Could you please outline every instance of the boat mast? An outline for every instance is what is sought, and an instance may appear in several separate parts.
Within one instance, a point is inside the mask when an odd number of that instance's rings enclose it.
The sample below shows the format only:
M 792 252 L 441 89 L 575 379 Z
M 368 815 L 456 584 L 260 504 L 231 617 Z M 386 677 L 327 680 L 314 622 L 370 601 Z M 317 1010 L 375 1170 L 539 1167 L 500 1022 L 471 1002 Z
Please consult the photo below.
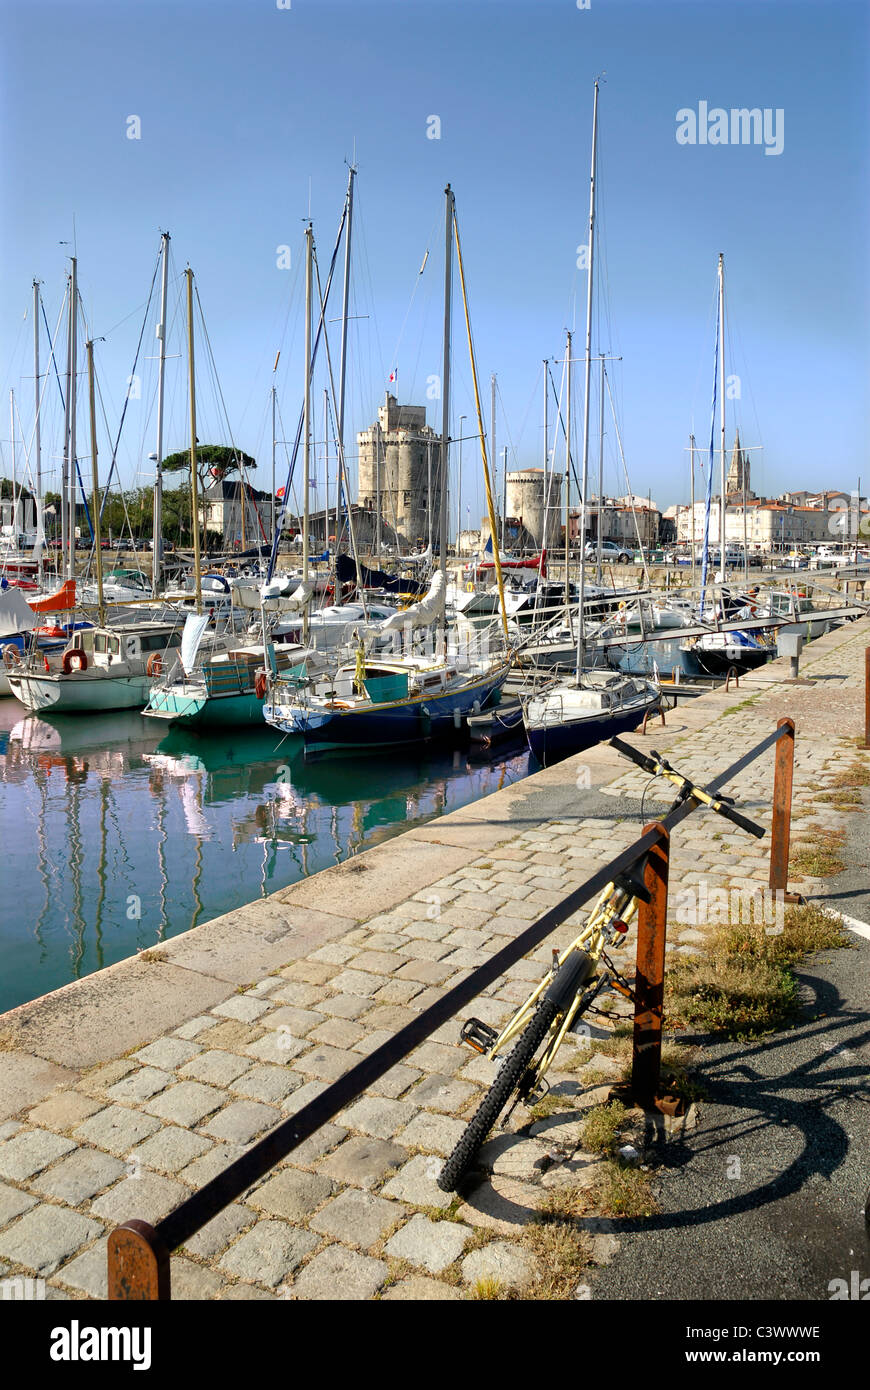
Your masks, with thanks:
M 309 221 L 305 233 L 306 256 L 305 305 L 305 364 L 303 442 L 304 486 L 303 495 L 303 584 L 307 583 L 309 574 L 310 456 L 311 424 L 311 309 L 312 287 L 312 225 Z M 303 641 L 308 641 L 308 606 L 306 602 L 303 612 Z
M 162 506 L 163 486 L 162 479 L 165 365 L 166 357 L 166 325 L 167 315 L 169 234 L 165 231 L 161 236 L 161 250 L 162 264 L 160 317 L 156 332 L 159 341 L 157 407 L 157 431 L 155 473 L 153 500 L 153 549 L 152 572 L 152 598 L 157 598 L 162 572 Z
M 67 380 L 67 391 L 65 407 L 65 432 L 61 500 L 62 526 L 62 547 L 64 558 L 64 578 L 73 578 L 75 571 L 75 463 L 76 447 L 75 442 L 76 426 L 76 354 L 77 260 L 72 256 L 69 283 Z
M 276 446 L 277 442 L 276 435 L 276 393 L 275 376 L 280 356 L 279 348 L 273 367 L 273 381 L 271 392 L 272 438 L 271 458 L 272 472 L 271 499 L 271 536 L 274 544 L 276 524 Z
M 549 516 L 551 504 L 550 477 L 548 392 L 549 384 L 548 359 L 543 359 L 544 411 L 543 437 L 544 443 L 544 520 L 541 547 L 542 551 L 546 548 L 549 531 Z
M 599 83 L 596 78 L 594 87 L 592 149 L 590 183 L 589 240 L 586 327 L 584 416 L 581 494 L 581 558 L 579 588 L 578 632 L 576 672 L 578 685 L 582 669 L 584 632 L 584 582 L 585 536 L 589 434 L 591 352 L 594 250 L 595 186 L 597 146 L 597 119 Z
M 604 419 L 604 367 L 605 357 L 603 352 L 600 356 L 601 371 L 600 392 L 599 448 L 597 515 L 596 537 L 597 545 L 596 582 L 599 587 L 602 583 L 602 507 L 603 473 Z
M 67 387 L 64 402 L 64 422 L 62 468 L 60 495 L 61 546 L 60 559 L 60 569 L 64 578 L 68 577 L 67 572 L 68 546 L 67 542 L 68 510 L 67 502 L 69 465 L 69 430 L 70 396 L 69 386 L 71 369 L 69 307 L 67 303 L 67 367 L 66 371 Z M 68 279 L 67 294 L 71 293 L 72 275 Z
M 498 459 L 496 447 L 496 375 L 492 372 L 491 377 L 491 439 L 489 452 L 492 461 L 493 479 L 496 491 L 496 498 L 498 495 L 497 483 L 498 465 Z M 499 544 L 499 534 L 492 537 L 494 547 Z M 504 524 L 502 518 L 501 531 L 501 543 L 503 549 Z M 496 512 L 496 520 L 499 520 L 497 507 Z
M 721 486 L 720 515 L 720 545 L 721 577 L 724 585 L 726 574 L 726 500 L 725 435 L 725 333 L 724 310 L 724 255 L 720 253 L 718 262 L 720 345 L 720 480 Z
M 691 551 L 691 586 L 694 590 L 696 571 L 695 548 L 695 492 L 694 485 L 695 481 L 694 466 L 695 440 L 693 432 L 690 436 L 690 478 L 691 518 L 691 539 L 690 543 Z
M 348 185 L 346 197 L 347 215 L 345 235 L 345 253 L 343 287 L 342 322 L 338 399 L 338 446 L 343 461 L 344 455 L 344 436 L 347 346 L 351 260 L 351 244 L 354 178 L 357 172 L 355 166 L 349 166 Z M 337 555 L 340 533 L 341 466 L 337 472 L 335 542 Z M 328 512 L 328 487 L 327 489 L 326 508 Z
M 328 406 L 328 388 L 324 388 L 324 468 L 325 472 L 324 491 L 324 507 L 323 511 L 324 525 L 324 547 L 328 552 L 329 542 L 329 459 L 328 436 L 329 419 Z
M 92 462 L 93 520 L 98 606 L 98 625 L 104 627 L 106 623 L 106 612 L 104 599 L 101 536 L 97 442 L 93 346 L 93 340 L 88 340 L 86 345 L 89 401 L 91 447 Z
M 453 223 L 467 337 L 484 476 L 484 483 L 491 537 L 497 537 L 497 523 L 488 463 L 486 443 L 474 349 L 459 233 L 454 208 Z M 506 646 L 510 645 L 510 640 L 504 594 L 503 577 L 499 545 L 495 543 L 493 553 L 501 617 Z
M 40 369 L 39 296 L 39 281 L 34 278 L 33 283 L 34 356 L 34 395 L 35 415 L 34 438 L 35 462 L 35 482 L 37 513 L 37 537 L 43 532 L 42 513 L 41 443 L 40 412 Z M 40 570 L 42 561 L 40 548 Z
M 382 477 L 381 438 L 380 421 L 376 425 L 375 460 L 376 506 L 375 561 L 375 568 L 380 568 L 380 559 L 382 547 L 382 518 L 381 514 L 382 502 L 381 477 Z M 388 430 L 389 426 L 389 394 L 388 391 L 385 395 L 385 414 Z
M 73 257 L 71 263 L 72 268 L 70 314 L 71 350 L 71 375 L 69 387 L 71 401 L 70 410 L 69 511 L 68 534 L 69 553 L 68 562 L 68 577 L 73 578 L 75 573 L 75 523 L 77 460 L 77 317 L 78 301 L 77 278 L 77 259 Z
M 441 489 L 439 527 L 439 568 L 446 580 L 447 554 L 447 497 L 450 385 L 451 314 L 452 294 L 452 254 L 455 198 L 449 183 L 445 190 L 445 283 L 442 384 L 442 416 L 440 478 Z M 497 546 L 497 536 L 493 543 Z
M 12 476 L 12 515 L 14 546 L 15 550 L 19 550 L 18 539 L 19 526 L 18 521 L 21 500 L 17 482 L 17 473 L 14 406 L 14 389 L 10 388 L 10 409 Z
M 507 478 L 508 456 L 509 451 L 507 446 L 504 446 L 502 451 L 503 455 L 503 497 L 502 520 L 502 549 L 506 548 L 507 495 Z
M 570 550 L 570 465 L 571 459 L 570 448 L 571 396 L 572 368 L 572 334 L 570 329 L 567 333 L 566 346 L 566 425 L 565 431 L 566 445 L 565 476 L 565 602 L 569 625 L 570 625 L 570 591 L 569 572 Z M 581 550 L 584 543 L 581 537 Z
M 34 430 L 36 513 L 36 553 L 38 557 L 38 569 L 40 586 L 42 584 L 43 574 L 45 539 L 44 510 L 42 491 L 41 458 L 41 417 L 40 354 L 39 310 L 40 306 L 39 280 L 33 279 L 34 360 L 34 403 L 35 411 Z
M 202 614 L 202 597 L 200 551 L 198 499 L 195 382 L 193 311 L 193 272 L 189 266 L 185 271 L 187 283 L 188 356 L 189 360 L 190 441 L 190 459 L 192 522 L 195 580 L 195 606 L 197 614 Z

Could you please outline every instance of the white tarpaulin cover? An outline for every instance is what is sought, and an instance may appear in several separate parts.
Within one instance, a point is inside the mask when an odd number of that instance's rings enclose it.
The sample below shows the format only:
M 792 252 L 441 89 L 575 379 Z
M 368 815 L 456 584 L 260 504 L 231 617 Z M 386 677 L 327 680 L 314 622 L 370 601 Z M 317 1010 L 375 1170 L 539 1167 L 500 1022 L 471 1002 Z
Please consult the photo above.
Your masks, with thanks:
M 0 592 L 0 638 L 7 638 L 23 632 L 30 631 L 39 626 L 42 620 L 32 609 L 19 589 L 11 587 Z
M 264 590 L 262 598 L 262 606 L 268 613 L 298 611 L 308 602 L 314 590 L 314 580 L 309 580 L 300 584 L 290 595 L 270 594 Z M 233 591 L 233 602 L 246 610 L 259 611 L 261 606 L 261 591 L 253 586 L 234 586 Z
M 209 621 L 209 616 L 204 614 L 189 613 L 186 619 L 182 635 L 180 650 L 180 657 L 182 665 L 186 674 L 191 675 L 195 663 L 201 640 Z
M 430 625 L 444 614 L 446 591 L 446 576 L 439 570 L 433 575 L 428 592 L 419 602 L 402 611 L 396 613 L 385 621 L 378 630 L 382 633 L 389 631 L 402 631 L 407 627 L 415 628 Z

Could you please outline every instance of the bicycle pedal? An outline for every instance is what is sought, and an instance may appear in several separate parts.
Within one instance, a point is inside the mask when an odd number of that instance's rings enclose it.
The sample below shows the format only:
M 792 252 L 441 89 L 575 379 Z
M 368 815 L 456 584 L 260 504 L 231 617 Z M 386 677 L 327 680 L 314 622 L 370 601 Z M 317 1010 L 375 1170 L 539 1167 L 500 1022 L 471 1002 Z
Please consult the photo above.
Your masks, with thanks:
M 471 1018 L 464 1023 L 461 1030 L 460 1041 L 466 1043 L 475 1051 L 484 1054 L 491 1049 L 498 1037 L 497 1031 L 489 1025 L 476 1018 Z

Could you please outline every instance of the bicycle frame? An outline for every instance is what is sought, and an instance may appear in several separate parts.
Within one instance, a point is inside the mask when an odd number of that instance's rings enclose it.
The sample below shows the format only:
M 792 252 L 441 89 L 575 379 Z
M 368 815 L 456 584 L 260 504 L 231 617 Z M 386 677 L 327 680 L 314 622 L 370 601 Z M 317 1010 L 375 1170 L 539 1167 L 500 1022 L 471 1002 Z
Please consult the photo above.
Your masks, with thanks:
M 596 966 L 613 937 L 608 929 L 617 918 L 628 924 L 636 912 L 638 899 L 632 897 L 624 890 L 612 882 L 602 890 L 582 930 L 558 957 L 554 957 L 553 966 L 508 1022 L 487 1053 L 492 1061 L 526 1027 L 544 990 L 551 984 L 558 970 L 566 963 L 573 952 L 585 950 Z M 536 1085 L 550 1067 L 576 1015 L 577 1010 L 590 982 L 585 979 L 568 1010 L 554 1024 L 543 1052 L 535 1066 Z

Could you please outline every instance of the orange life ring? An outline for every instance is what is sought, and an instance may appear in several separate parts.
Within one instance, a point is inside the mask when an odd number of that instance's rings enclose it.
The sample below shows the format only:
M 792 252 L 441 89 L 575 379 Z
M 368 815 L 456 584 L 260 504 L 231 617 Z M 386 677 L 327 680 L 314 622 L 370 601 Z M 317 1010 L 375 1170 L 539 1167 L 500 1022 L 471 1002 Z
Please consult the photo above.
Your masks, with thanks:
M 259 670 L 256 675 L 255 680 L 255 685 L 254 687 L 257 700 L 264 700 L 267 690 L 267 676 L 265 670 Z
M 4 647 L 3 656 L 3 661 L 7 670 L 11 670 L 15 666 L 20 666 L 22 662 L 21 654 L 17 646 L 13 644 L 9 644 Z
M 64 674 L 69 675 L 73 670 L 81 672 L 87 671 L 88 665 L 88 659 L 86 653 L 80 649 L 72 649 L 64 653 L 62 661 L 62 669 Z
M 149 677 L 162 675 L 163 669 L 163 654 L 159 652 L 154 652 L 149 655 L 146 664 L 146 673 Z

